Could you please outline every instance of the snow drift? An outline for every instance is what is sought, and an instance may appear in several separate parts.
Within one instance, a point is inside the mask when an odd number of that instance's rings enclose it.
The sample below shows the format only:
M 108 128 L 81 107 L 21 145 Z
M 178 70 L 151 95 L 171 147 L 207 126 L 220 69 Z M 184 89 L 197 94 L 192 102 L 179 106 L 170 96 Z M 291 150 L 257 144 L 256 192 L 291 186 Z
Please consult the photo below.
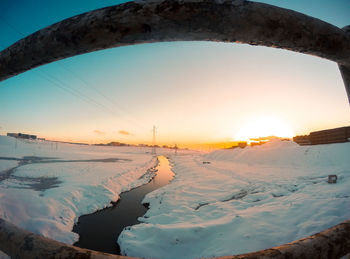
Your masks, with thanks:
M 158 258 L 193 258 L 231 255 L 263 249 L 298 239 L 316 233 L 350 218 L 350 143 L 334 144 L 314 146 L 300 146 L 290 141 L 272 141 L 264 145 L 230 150 L 218 150 L 210 153 L 184 152 L 179 151 L 177 155 L 163 149 L 158 150 L 159 154 L 165 154 L 170 158 L 175 176 L 171 183 L 147 195 L 143 201 L 150 204 L 150 208 L 144 216 L 138 219 L 143 223 L 126 228 L 117 239 L 122 251 L 125 255 Z M 66 144 L 35 141 L 26 141 L 0 136 L 0 213 L 1 217 L 23 228 L 72 245 L 79 237 L 70 231 L 79 216 L 109 206 L 110 202 L 118 199 L 120 193 L 147 182 L 147 177 L 140 178 L 149 168 L 154 166 L 156 162 L 147 148 L 86 146 Z M 327 184 L 328 174 L 336 174 L 339 181 L 335 184 Z M 24 162 L 26 163 L 17 168 L 7 178 L 9 170 Z M 38 179 L 46 184 L 37 187 Z M 44 160 L 38 162 L 38 156 Z
M 138 219 L 143 223 L 124 230 L 118 240 L 124 254 L 131 256 L 138 256 L 156 258 L 191 258 L 221 256 L 244 253 L 268 248 L 308 236 L 344 221 L 350 217 L 350 143 L 309 146 L 300 146 L 292 142 L 276 140 L 264 145 L 231 150 L 217 150 L 208 154 L 180 155 L 171 157 L 175 179 L 168 185 L 147 195 L 144 201 L 150 203 L 150 208 L 144 217 Z M 327 174 L 338 174 L 338 184 L 327 184 Z
M 35 141 L 27 141 L 8 137 L 0 136 L 0 177 L 6 178 L 0 181 L 0 217 L 13 223 L 25 229 L 72 245 L 80 237 L 75 233 L 71 232 L 74 224 L 81 215 L 91 213 L 99 209 L 110 206 L 110 202 L 118 200 L 120 193 L 148 182 L 147 177 L 139 178 L 156 164 L 156 159 L 150 154 L 146 148 L 126 147 L 105 147 L 78 145 L 58 143 Z M 32 159 L 43 158 L 34 163 L 29 163 L 16 168 L 9 177 L 4 177 L 8 169 L 15 167 L 21 162 L 7 159 L 22 158 L 27 157 L 28 161 Z M 47 186 L 50 179 L 55 179 L 54 184 Z

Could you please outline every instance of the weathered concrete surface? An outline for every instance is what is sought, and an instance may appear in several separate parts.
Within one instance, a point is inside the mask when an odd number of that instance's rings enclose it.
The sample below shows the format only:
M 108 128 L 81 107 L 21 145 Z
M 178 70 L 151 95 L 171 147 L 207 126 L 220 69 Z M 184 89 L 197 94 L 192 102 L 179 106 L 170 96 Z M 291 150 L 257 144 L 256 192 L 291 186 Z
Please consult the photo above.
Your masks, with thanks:
M 350 103 L 350 64 L 346 63 L 348 64 L 338 64 L 341 74 L 343 79 L 347 94 Z M 350 25 L 343 28 L 342 27 L 343 32 L 344 30 L 350 39 Z
M 350 252 L 350 219 L 344 222 L 317 234 L 303 239 L 276 247 L 248 254 L 218 257 L 222 259 L 250 259 L 263 258 L 278 259 L 287 258 L 291 259 L 308 258 L 340 258 Z M 107 258 L 114 259 L 112 258 L 126 259 L 131 257 L 112 255 L 76 247 L 61 243 L 21 229 L 10 223 L 0 218 L 0 250 L 14 258 L 94 258 L 98 259 Z
M 261 3 L 257 3 L 241 0 L 166 0 L 164 1 L 144 1 L 132 2 L 93 11 L 70 18 L 43 29 L 19 41 L 0 53 L 0 81 L 44 64 L 76 55 L 113 47 L 136 44 L 169 41 L 217 41 L 242 43 L 287 49 L 328 59 L 338 63 L 350 99 L 350 26 L 341 29 L 317 19 L 289 10 Z M 5 221 L 0 219 L 0 249 L 14 258 L 127 258 L 78 248 L 45 238 L 23 230 Z M 350 252 L 350 220 L 310 237 L 274 248 L 244 255 L 221 257 L 226 258 L 337 258 Z
M 134 44 L 169 41 L 214 41 L 243 43 L 281 48 L 322 57 L 337 62 L 340 66 L 349 91 L 350 83 L 348 82 L 350 62 L 350 38 L 344 30 L 315 18 L 293 11 L 265 4 L 241 0 L 174 0 L 152 1 L 144 1 L 130 2 L 85 13 L 62 21 L 39 31 L 17 42 L 0 53 L 0 81 L 35 67 L 61 59 L 88 52 L 115 47 Z
M 350 65 L 338 65 L 343 79 L 344 83 L 348 98 L 350 104 Z
M 35 258 L 70 258 L 89 259 L 87 258 L 96 259 L 126 259 L 131 257 L 113 255 L 72 246 L 56 241 L 44 237 L 24 230 L 0 218 L 0 250 L 4 252 L 13 259 L 18 258 L 24 258 L 28 259 Z
M 350 219 L 344 222 L 326 230 L 306 238 L 301 239 L 290 243 L 264 250 L 252 253 L 241 255 L 218 257 L 221 259 L 260 259 L 264 258 L 275 259 L 286 259 L 284 258 L 292 259 L 307 258 L 314 259 L 312 258 L 337 259 L 349 253 L 350 251 Z

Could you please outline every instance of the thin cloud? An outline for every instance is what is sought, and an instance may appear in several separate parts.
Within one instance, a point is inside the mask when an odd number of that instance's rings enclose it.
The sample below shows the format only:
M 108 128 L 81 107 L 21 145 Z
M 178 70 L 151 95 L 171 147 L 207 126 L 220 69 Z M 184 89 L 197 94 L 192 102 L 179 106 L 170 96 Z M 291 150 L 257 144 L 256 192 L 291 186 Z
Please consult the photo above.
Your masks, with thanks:
M 133 135 L 129 132 L 124 130 L 120 130 L 118 133 L 122 135 Z
M 96 134 L 103 135 L 105 135 L 105 132 L 98 130 L 96 130 L 92 131 Z

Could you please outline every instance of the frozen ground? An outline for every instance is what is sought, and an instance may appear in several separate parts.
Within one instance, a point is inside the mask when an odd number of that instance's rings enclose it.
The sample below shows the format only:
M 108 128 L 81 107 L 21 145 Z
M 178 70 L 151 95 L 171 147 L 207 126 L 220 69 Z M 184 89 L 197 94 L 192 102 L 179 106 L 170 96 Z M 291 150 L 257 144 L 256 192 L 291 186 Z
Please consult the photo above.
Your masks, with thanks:
M 150 203 L 150 208 L 145 216 L 139 219 L 144 223 L 125 229 L 118 240 L 123 252 L 128 255 L 158 258 L 186 258 L 230 255 L 262 249 L 288 242 L 313 234 L 338 223 L 350 217 L 350 143 L 302 147 L 290 142 L 275 141 L 261 146 L 230 150 L 220 150 L 209 153 L 189 152 L 180 152 L 177 156 L 166 150 L 159 150 L 159 154 L 165 154 L 170 157 L 175 177 L 171 183 L 147 195 L 144 201 Z M 0 216 L 26 229 L 60 241 L 72 244 L 78 239 L 77 234 L 71 232 L 74 223 L 80 215 L 89 213 L 107 206 L 119 198 L 119 193 L 147 182 L 147 178 L 138 179 L 156 163 L 147 148 L 85 146 L 66 144 L 58 144 L 47 142 L 26 142 L 7 137 L 0 136 Z M 327 174 L 338 174 L 338 183 L 332 185 L 327 183 Z
M 273 141 L 262 146 L 250 147 L 244 149 L 224 150 L 215 151 L 208 154 L 192 154 L 171 156 L 175 178 L 170 184 L 147 195 L 144 201 L 150 203 L 150 208 L 144 217 L 140 218 L 143 223 L 124 230 L 118 240 L 124 254 L 152 258 L 184 258 L 222 256 L 243 253 L 271 247 L 298 239 L 316 233 L 350 218 L 350 143 L 310 146 L 301 147 L 292 142 Z M 338 184 L 327 184 L 328 174 L 338 174 Z
M 110 205 L 110 201 L 117 201 L 120 193 L 147 182 L 147 177 L 139 178 L 146 173 L 148 169 L 155 165 L 156 161 L 146 148 L 120 147 L 105 147 L 65 144 L 48 142 L 16 140 L 10 137 L 0 136 L 0 217 L 5 219 L 27 230 L 64 242 L 71 244 L 78 240 L 78 235 L 70 231 L 80 215 L 90 213 Z

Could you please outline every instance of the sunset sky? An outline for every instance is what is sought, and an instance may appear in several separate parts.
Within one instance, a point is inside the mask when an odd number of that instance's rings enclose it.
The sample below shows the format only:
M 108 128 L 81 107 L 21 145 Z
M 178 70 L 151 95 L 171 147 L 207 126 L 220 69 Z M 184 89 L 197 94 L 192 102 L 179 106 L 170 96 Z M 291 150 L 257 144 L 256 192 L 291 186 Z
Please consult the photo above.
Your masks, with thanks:
M 341 76 L 336 63 L 315 57 L 278 49 L 237 44 L 205 42 L 170 42 L 122 47 L 85 54 L 43 66 L 0 83 L 0 135 L 9 132 L 21 132 L 34 134 L 51 139 L 92 143 L 115 141 L 131 143 L 150 143 L 152 139 L 152 126 L 157 126 L 157 141 L 162 144 L 220 142 L 246 138 L 247 132 L 255 138 L 257 133 L 256 129 L 261 129 L 261 134 L 278 134 L 277 129 L 290 135 L 305 134 L 314 130 L 350 125 L 350 109 Z M 36 0 L 1 0 L 0 5 L 0 50 L 4 49 L 25 36 L 63 19 L 91 10 L 124 2 L 108 0 L 62 0 L 58 1 Z M 350 2 L 346 0 L 276 0 L 272 1 L 259 1 L 291 9 L 316 17 L 340 27 L 350 24 Z

